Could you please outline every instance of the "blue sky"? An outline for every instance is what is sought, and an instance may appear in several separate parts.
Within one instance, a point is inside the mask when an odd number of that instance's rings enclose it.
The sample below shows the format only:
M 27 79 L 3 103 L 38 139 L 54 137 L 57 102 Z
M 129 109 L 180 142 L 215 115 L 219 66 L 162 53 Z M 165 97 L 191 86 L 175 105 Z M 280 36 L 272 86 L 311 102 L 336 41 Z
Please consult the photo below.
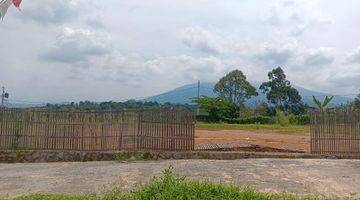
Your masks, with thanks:
M 268 70 L 281 65 L 292 83 L 310 89 L 338 94 L 358 93 L 360 86 L 360 16 L 360 2 L 356 0 L 339 1 L 333 0 L 263 0 L 222 1 L 210 0 L 178 0 L 168 1 L 162 0 L 146 1 L 134 0 L 130 1 L 110 0 L 105 1 L 85 0 L 23 0 L 21 13 L 12 7 L 5 18 L 0 24 L 0 61 L 0 85 L 6 86 L 15 100 L 50 102 L 89 100 L 99 101 L 106 100 L 120 100 L 153 95 L 186 84 L 195 82 L 199 79 L 203 81 L 215 81 L 224 74 L 234 69 L 241 69 L 253 83 L 266 80 Z

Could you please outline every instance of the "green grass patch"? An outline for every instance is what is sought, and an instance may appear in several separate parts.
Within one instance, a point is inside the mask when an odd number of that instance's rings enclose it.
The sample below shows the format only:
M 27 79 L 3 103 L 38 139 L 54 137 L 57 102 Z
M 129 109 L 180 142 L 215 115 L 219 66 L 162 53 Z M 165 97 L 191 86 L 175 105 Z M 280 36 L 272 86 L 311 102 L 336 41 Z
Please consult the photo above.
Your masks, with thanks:
M 197 122 L 196 125 L 196 129 L 203 130 L 209 130 L 213 131 L 220 130 L 236 130 L 257 131 L 261 131 L 278 133 L 287 134 L 296 134 L 309 135 L 310 133 L 310 126 L 308 125 L 296 125 L 282 126 L 278 124 L 269 125 L 255 124 L 235 124 L 215 123 L 211 123 Z
M 185 199 L 203 200 L 214 199 L 223 200 L 221 199 L 230 200 L 236 199 L 241 200 L 289 200 L 306 199 L 310 200 L 319 198 L 309 196 L 305 197 L 301 197 L 291 194 L 285 193 L 277 194 L 265 193 L 257 191 L 253 189 L 247 188 L 242 189 L 236 186 L 232 185 L 219 184 L 210 182 L 204 182 L 187 180 L 185 177 L 174 176 L 173 172 L 173 168 L 171 167 L 165 169 L 161 178 L 153 178 L 148 184 L 141 186 L 136 190 L 129 193 L 125 193 L 119 189 L 115 189 L 101 196 L 96 197 L 94 196 L 81 196 L 47 195 L 36 195 L 18 198 L 15 200 L 38 200 L 42 199 L 49 200 L 94 200 L 147 200 L 175 200 L 180 199 L 187 200 Z

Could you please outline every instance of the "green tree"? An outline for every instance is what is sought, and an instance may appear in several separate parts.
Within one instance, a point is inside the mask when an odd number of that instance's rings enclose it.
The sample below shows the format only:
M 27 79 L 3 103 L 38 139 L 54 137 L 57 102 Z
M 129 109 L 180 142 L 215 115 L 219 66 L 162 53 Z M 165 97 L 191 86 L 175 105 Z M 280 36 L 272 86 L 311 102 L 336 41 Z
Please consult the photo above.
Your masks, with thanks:
M 261 103 L 257 105 L 254 109 L 254 115 L 257 116 L 265 116 L 269 115 L 269 111 L 270 112 L 268 104 L 265 102 L 261 102 Z
M 290 81 L 287 80 L 284 71 L 279 67 L 273 70 L 268 73 L 269 82 L 263 82 L 259 89 L 265 94 L 269 102 L 275 105 L 275 107 L 280 109 L 281 111 L 292 112 L 302 106 L 302 99 L 299 93 L 296 89 L 291 86 Z
M 360 110 L 360 94 L 358 94 L 357 97 L 356 97 L 354 102 L 353 103 L 353 108 L 356 110 Z
M 204 97 L 197 98 L 192 101 L 198 104 L 200 109 L 207 112 L 211 121 L 219 121 L 223 119 L 232 119 L 237 117 L 238 110 L 238 106 L 232 102 L 227 99 L 221 98 L 222 97 L 213 98 L 202 96 Z
M 327 110 L 329 105 L 330 105 L 330 103 L 334 97 L 335 96 L 326 96 L 324 100 L 322 101 L 318 99 L 314 96 L 313 97 L 313 101 L 317 107 L 318 110 L 322 112 L 326 111 Z
M 253 87 L 246 79 L 246 77 L 241 70 L 235 70 L 226 75 L 226 76 L 222 77 L 214 87 L 214 92 L 218 94 L 219 96 L 220 97 L 228 100 L 239 106 L 239 105 L 243 105 L 246 100 L 251 98 L 253 96 L 257 96 L 258 94 L 255 87 Z

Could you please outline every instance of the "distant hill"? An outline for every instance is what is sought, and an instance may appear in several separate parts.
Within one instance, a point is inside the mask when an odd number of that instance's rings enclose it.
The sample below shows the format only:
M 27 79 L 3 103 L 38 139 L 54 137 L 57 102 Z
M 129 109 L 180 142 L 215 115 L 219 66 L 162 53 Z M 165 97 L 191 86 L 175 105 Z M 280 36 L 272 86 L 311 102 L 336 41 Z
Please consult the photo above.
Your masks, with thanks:
M 27 108 L 42 107 L 46 105 L 47 104 L 35 104 L 19 103 L 7 103 L 4 105 L 8 108 Z
M 155 101 L 159 103 L 166 103 L 166 102 L 182 104 L 187 104 L 185 103 L 191 104 L 193 98 L 197 97 L 197 83 L 185 85 L 167 92 L 144 99 L 142 101 Z M 312 96 L 315 96 L 321 99 L 323 99 L 326 95 L 331 96 L 331 94 L 320 92 L 309 90 L 299 86 L 294 86 L 299 92 L 303 99 L 303 101 L 311 106 L 315 106 L 312 100 Z M 201 84 L 200 91 L 200 95 L 212 97 L 216 97 L 216 95 L 213 91 L 213 86 L 214 88 L 215 83 L 210 83 L 206 82 Z M 249 106 L 255 105 L 259 102 L 266 101 L 266 96 L 259 91 L 259 96 L 250 99 L 245 103 Z M 339 105 L 347 103 L 353 99 L 341 96 L 335 96 L 332 102 L 332 106 Z M 260 86 L 256 84 L 252 84 L 257 88 Z

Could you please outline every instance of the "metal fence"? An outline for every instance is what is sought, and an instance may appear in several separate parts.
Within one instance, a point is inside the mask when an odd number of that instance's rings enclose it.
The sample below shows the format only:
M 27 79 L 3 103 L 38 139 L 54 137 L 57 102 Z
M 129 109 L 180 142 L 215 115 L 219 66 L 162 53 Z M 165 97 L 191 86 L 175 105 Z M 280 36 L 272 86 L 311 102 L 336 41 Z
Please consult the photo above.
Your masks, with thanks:
M 342 110 L 334 110 L 336 111 L 318 112 L 310 112 L 311 122 L 311 152 L 313 153 L 333 155 L 341 155 L 360 156 L 360 111 Z
M 24 110 L 0 109 L 0 149 L 52 150 L 104 151 L 119 150 L 137 150 L 182 151 L 194 149 L 194 117 L 192 113 L 184 110 L 162 109 L 132 110 L 110 111 L 94 111 L 89 112 L 71 111 Z

